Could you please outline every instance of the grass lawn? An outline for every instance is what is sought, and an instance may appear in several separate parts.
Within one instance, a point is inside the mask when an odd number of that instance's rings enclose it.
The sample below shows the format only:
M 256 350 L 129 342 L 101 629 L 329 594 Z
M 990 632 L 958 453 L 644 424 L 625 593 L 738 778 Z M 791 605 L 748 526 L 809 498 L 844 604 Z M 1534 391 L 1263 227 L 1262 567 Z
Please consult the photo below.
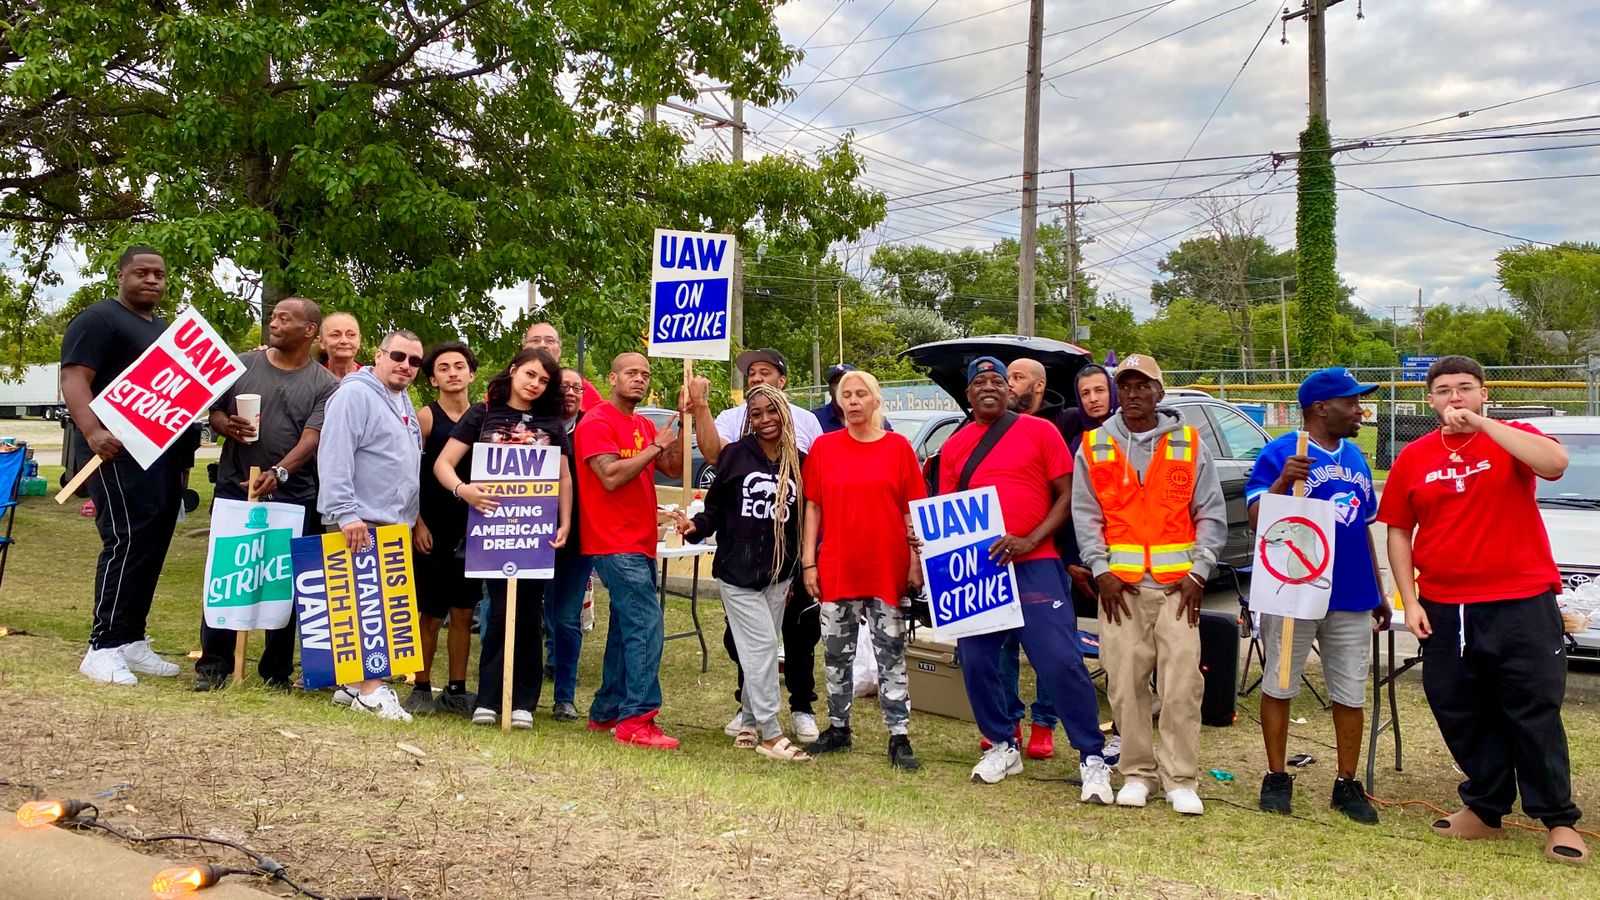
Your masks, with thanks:
M 991 787 L 967 781 L 977 748 L 971 724 L 914 714 L 911 735 L 926 768 L 913 776 L 894 773 L 884 757 L 886 737 L 873 701 L 858 702 L 855 752 L 806 765 L 782 765 L 733 748 L 720 729 L 731 714 L 732 667 L 717 647 L 723 621 L 714 600 L 700 610 L 714 648 L 710 673 L 702 676 L 694 641 L 671 642 L 665 650 L 663 726 L 685 742 L 681 753 L 663 754 L 616 746 L 607 736 L 553 723 L 544 708 L 533 731 L 508 734 L 437 716 L 399 727 L 336 710 L 324 694 L 279 695 L 252 688 L 202 695 L 190 693 L 188 679 L 145 679 L 136 688 L 97 688 L 78 676 L 97 541 L 91 521 L 44 498 L 28 498 L 17 516 L 17 544 L 0 595 L 0 680 L 10 728 L 0 759 L 0 780 L 40 784 L 50 796 L 95 797 L 109 820 L 146 831 L 186 830 L 238 839 L 283 861 L 300 880 L 333 894 L 383 892 L 420 897 L 778 897 L 1335 896 L 1596 896 L 1598 877 L 1542 861 L 1542 835 L 1514 831 L 1510 840 L 1465 846 L 1426 833 L 1433 814 L 1418 806 L 1390 808 L 1377 828 L 1351 825 L 1326 808 L 1333 762 L 1331 721 L 1307 694 L 1297 701 L 1290 750 L 1318 757 L 1300 776 L 1295 818 L 1270 817 L 1254 809 L 1263 763 L 1250 698 L 1235 727 L 1204 729 L 1201 768 L 1235 773 L 1236 781 L 1203 780 L 1206 816 L 1182 820 L 1159 801 L 1142 810 L 1079 806 L 1073 766 L 1059 759 L 1029 764 L 1025 775 Z M 149 625 L 157 649 L 178 658 L 196 645 L 206 517 L 181 523 Z M 1402 688 L 1407 771 L 1381 773 L 1377 793 L 1454 808 L 1456 775 L 1413 677 Z M 1600 719 L 1576 693 L 1566 711 L 1579 803 L 1600 800 Z M 580 672 L 580 708 L 596 687 L 605 625 L 604 602 Z M 686 600 L 668 610 L 669 633 L 689 624 Z M 200 847 L 174 844 L 162 849 L 170 858 L 195 859 Z M 0 795 L 14 807 L 27 793 L 5 785 Z

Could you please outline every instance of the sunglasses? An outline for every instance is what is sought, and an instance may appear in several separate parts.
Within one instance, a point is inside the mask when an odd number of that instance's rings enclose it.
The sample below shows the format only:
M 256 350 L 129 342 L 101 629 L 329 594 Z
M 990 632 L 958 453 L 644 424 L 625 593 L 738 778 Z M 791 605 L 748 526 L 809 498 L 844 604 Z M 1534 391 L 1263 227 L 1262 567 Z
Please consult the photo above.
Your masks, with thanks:
M 424 361 L 422 357 L 414 355 L 409 355 L 402 351 L 392 350 L 387 352 L 388 357 L 394 362 L 407 364 L 414 369 L 420 369 Z

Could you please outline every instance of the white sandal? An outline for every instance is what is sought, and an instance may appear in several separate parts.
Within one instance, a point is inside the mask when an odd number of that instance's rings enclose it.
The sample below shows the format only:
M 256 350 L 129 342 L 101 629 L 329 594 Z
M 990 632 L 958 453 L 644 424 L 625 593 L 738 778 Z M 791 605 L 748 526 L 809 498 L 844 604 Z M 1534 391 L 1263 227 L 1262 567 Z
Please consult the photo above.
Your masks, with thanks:
M 764 744 L 758 744 L 755 749 L 761 755 L 776 760 L 790 762 L 808 762 L 814 759 L 801 749 L 792 744 L 786 737 L 781 737 L 773 746 L 769 747 Z

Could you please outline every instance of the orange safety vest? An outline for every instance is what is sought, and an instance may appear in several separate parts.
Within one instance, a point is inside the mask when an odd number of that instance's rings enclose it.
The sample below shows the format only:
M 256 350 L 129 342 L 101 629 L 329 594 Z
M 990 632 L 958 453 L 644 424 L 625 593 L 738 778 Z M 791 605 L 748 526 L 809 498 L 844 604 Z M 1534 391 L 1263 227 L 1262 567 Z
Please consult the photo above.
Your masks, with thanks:
M 1174 583 L 1186 576 L 1192 567 L 1195 527 L 1189 508 L 1194 488 L 1198 433 L 1193 427 L 1183 426 L 1180 431 L 1163 435 L 1157 443 L 1143 484 L 1110 433 L 1101 428 L 1089 431 L 1084 438 L 1090 481 L 1104 512 L 1110 571 L 1125 582 L 1135 584 L 1142 580 L 1147 570 L 1157 583 Z

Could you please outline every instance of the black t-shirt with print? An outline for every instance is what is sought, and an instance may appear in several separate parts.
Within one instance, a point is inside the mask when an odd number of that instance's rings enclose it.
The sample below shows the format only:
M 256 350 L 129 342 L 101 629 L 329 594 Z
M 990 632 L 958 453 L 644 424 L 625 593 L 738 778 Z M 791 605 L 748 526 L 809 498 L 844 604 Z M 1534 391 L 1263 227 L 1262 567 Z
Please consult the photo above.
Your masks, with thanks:
M 450 437 L 471 445 L 477 443 L 514 443 L 557 447 L 570 468 L 573 464 L 573 443 L 560 416 L 542 416 L 501 404 L 490 407 L 481 403 L 472 406 L 457 423 Z M 577 504 L 579 500 L 575 473 L 571 485 L 573 491 L 571 527 L 566 545 L 558 552 L 564 556 L 578 554 Z

